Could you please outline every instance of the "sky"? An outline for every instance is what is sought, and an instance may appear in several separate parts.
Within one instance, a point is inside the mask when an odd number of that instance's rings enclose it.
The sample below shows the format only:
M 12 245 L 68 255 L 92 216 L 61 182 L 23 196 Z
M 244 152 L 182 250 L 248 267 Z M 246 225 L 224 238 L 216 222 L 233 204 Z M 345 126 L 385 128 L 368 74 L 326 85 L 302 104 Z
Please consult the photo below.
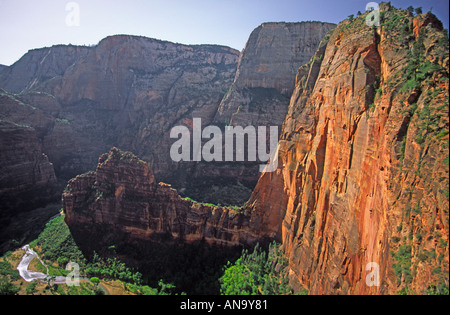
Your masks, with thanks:
M 138 35 L 185 44 L 216 44 L 229 46 L 239 50 L 243 49 L 250 34 L 256 27 L 265 22 L 285 22 L 318 21 L 338 23 L 352 14 L 356 15 L 358 11 L 364 12 L 367 3 L 375 0 L 191 0 L 74 0 L 0 0 L 0 64 L 9 65 L 14 63 L 30 49 L 45 47 L 59 44 L 94 45 L 107 36 L 119 34 Z M 449 24 L 449 0 L 392 0 L 391 2 L 396 8 L 422 7 L 424 12 L 431 10 L 444 24 L 447 29 Z

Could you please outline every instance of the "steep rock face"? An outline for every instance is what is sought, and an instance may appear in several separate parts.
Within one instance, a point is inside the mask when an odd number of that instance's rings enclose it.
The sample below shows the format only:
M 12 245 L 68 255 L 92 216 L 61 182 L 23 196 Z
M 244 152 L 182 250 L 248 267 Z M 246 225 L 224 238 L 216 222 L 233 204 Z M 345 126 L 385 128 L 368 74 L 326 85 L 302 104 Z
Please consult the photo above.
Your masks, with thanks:
M 56 199 L 56 179 L 53 166 L 49 161 L 46 155 L 42 153 L 40 145 L 35 130 L 30 127 L 16 124 L 11 122 L 0 120 L 0 168 L 1 172 L 0 181 L 0 215 L 1 221 L 0 226 L 4 226 L 11 217 L 18 211 L 26 211 L 45 204 L 49 201 Z
M 307 63 L 316 50 L 320 41 L 327 32 L 334 28 L 335 24 L 316 22 L 302 22 L 300 23 L 265 23 L 254 30 L 250 36 L 245 48 L 240 55 L 237 71 L 233 82 L 221 102 L 214 119 L 214 125 L 221 126 L 266 126 L 277 126 L 280 130 L 288 108 L 290 96 L 294 88 L 296 72 L 299 66 Z M 241 204 L 247 201 L 260 175 L 260 165 L 264 163 L 259 160 L 255 162 L 234 162 L 230 164 L 218 163 L 199 163 L 190 173 L 193 180 L 189 184 L 186 193 L 195 197 L 213 202 Z M 206 181 L 206 185 L 197 187 L 195 183 L 199 179 Z M 210 185 L 217 191 L 209 196 L 205 192 L 211 191 Z M 270 139 L 268 135 L 266 145 L 268 149 Z M 218 178 L 224 184 L 218 185 Z M 247 152 L 248 148 L 246 145 L 243 151 Z
M 259 126 L 265 126 L 270 125 L 281 126 L 286 114 L 290 97 L 294 88 L 296 71 L 302 65 L 307 63 L 315 52 L 322 38 L 337 25 L 333 24 L 318 22 L 302 22 L 300 23 L 264 23 L 253 31 L 240 57 L 236 76 L 232 86 L 226 96 L 222 101 L 215 121 L 226 122 L 244 126 L 250 125 Z
M 98 156 L 114 145 L 119 145 L 140 154 L 155 165 L 156 171 L 166 173 L 175 167 L 169 163 L 170 142 L 169 133 L 171 128 L 195 117 L 202 117 L 205 123 L 211 122 L 223 95 L 231 83 L 235 73 L 239 52 L 227 47 L 210 45 L 188 46 L 141 37 L 120 35 L 106 38 L 94 47 L 56 46 L 31 51 L 14 64 L 0 73 L 0 87 L 9 92 L 18 93 L 30 102 L 29 93 L 51 95 L 61 108 L 58 112 L 54 112 L 54 125 L 48 129 L 42 139 L 44 150 L 54 164 L 58 176 L 66 180 L 95 167 Z M 41 110 L 40 105 L 30 104 Z
M 277 227 L 281 226 L 279 237 L 289 258 L 291 284 L 298 290 L 303 286 L 313 294 L 374 294 L 404 291 L 423 293 L 430 284 L 448 284 L 448 78 L 448 41 L 438 23 L 421 23 L 431 15 L 412 16 L 383 3 L 380 9 L 384 15 L 383 27 L 374 29 L 365 25 L 365 16 L 342 22 L 322 46 L 309 66 L 300 68 L 295 88 L 279 144 L 279 170 L 262 176 L 249 203 L 252 217 L 259 212 L 259 227 L 272 226 L 273 234 L 277 235 Z M 379 271 L 379 286 L 374 285 L 374 274 Z M 416 25 L 422 25 L 422 29 L 414 30 Z
M 212 124 L 222 126 L 229 121 L 241 125 L 280 125 L 287 109 L 289 95 L 293 90 L 295 70 L 312 56 L 321 37 L 335 25 L 316 22 L 309 23 L 266 23 L 253 33 L 245 50 L 236 76 L 239 52 L 224 46 L 207 45 L 189 46 L 141 37 L 122 35 L 107 37 L 94 47 L 61 46 L 32 50 L 13 65 L 0 71 L 0 88 L 14 94 L 18 100 L 36 109 L 32 117 L 42 116 L 46 118 L 27 121 L 23 111 L 15 111 L 15 117 L 7 119 L 35 127 L 42 142 L 42 149 L 53 163 L 58 180 L 67 180 L 96 167 L 98 156 L 114 145 L 135 153 L 150 163 L 158 180 L 168 182 L 185 194 L 199 200 L 224 204 L 242 204 L 247 200 L 259 177 L 259 163 L 174 163 L 169 156 L 170 149 L 175 140 L 170 138 L 170 130 L 176 126 L 185 126 L 192 130 L 193 118 L 201 118 L 204 127 Z M 219 111 L 219 105 L 227 91 L 230 90 Z
M 76 136 L 81 133 L 83 137 L 77 143 L 80 151 L 85 151 L 90 161 L 96 158 L 99 152 L 89 152 L 83 140 L 87 138 L 91 143 L 101 142 L 100 146 L 93 146 L 104 152 L 108 146 L 115 145 L 131 150 L 141 156 L 153 165 L 157 175 L 170 173 L 179 166 L 171 162 L 169 154 L 172 141 L 169 137 L 171 128 L 185 123 L 195 117 L 203 118 L 205 124 L 210 122 L 224 92 L 229 85 L 234 74 L 239 53 L 229 48 L 220 46 L 188 46 L 138 37 L 126 36 L 115 36 L 103 40 L 85 60 L 69 70 L 52 92 L 60 102 L 69 106 L 65 109 L 67 120 L 81 126 L 73 126 Z M 55 158 L 67 167 L 76 162 L 59 157 Z M 87 124 L 95 130 L 96 139 L 92 139 L 92 130 L 83 132 Z
M 32 211 L 59 200 L 62 189 L 61 183 L 57 181 L 53 165 L 42 149 L 41 139 L 52 126 L 54 119 L 48 111 L 58 110 L 52 107 L 52 98 L 45 95 L 36 94 L 28 96 L 34 99 L 38 105 L 38 100 L 43 102 L 45 110 L 40 110 L 22 98 L 0 90 L 0 182 L 0 251 L 4 252 L 17 247 L 17 241 L 22 241 L 31 236 L 42 223 L 39 219 L 45 220 L 58 213 L 57 205 L 53 209 Z
M 67 223 L 82 244 L 86 245 L 93 242 L 86 240 L 86 235 L 92 235 L 93 231 L 102 231 L 97 237 L 96 245 L 102 244 L 108 239 L 114 239 L 118 242 L 123 242 L 130 239 L 147 240 L 155 239 L 159 235 L 171 239 L 192 242 L 205 241 L 209 243 L 214 243 L 228 245 L 240 245 L 254 242 L 255 238 L 248 228 L 249 216 L 231 209 L 205 205 L 181 198 L 176 191 L 166 184 L 156 182 L 154 176 L 147 163 L 130 153 L 113 148 L 109 153 L 102 155 L 99 159 L 97 170 L 77 177 L 69 182 L 62 199 Z
M 43 85 L 52 84 L 51 81 L 56 78 L 63 76 L 67 69 L 84 58 L 90 50 L 90 47 L 74 46 L 69 46 L 59 45 L 48 48 L 44 48 L 31 50 L 13 65 L 4 69 L 0 69 L 0 87 L 9 92 L 18 93 L 35 90 L 40 91 L 43 89 Z
M 38 139 L 42 139 L 52 127 L 55 119 L 54 116 L 57 116 L 59 111 L 59 104 L 50 95 L 34 93 L 21 95 L 20 96 L 8 93 L 0 90 L 0 119 L 9 121 L 21 125 L 26 125 L 35 129 Z
M 183 45 L 141 37 L 121 35 L 106 38 L 94 47 L 61 46 L 32 50 L 13 65 L 0 72 L 0 87 L 15 94 L 15 98 L 35 109 L 32 117 L 45 116 L 42 120 L 37 119 L 27 120 L 21 109 L 11 109 L 15 116 L 3 113 L 9 120 L 30 125 L 38 130 L 43 150 L 53 162 L 58 179 L 67 180 L 79 174 L 95 168 L 98 156 L 113 146 L 119 146 L 137 153 L 152 164 L 158 179 L 169 180 L 181 188 L 186 186 L 196 167 L 190 164 L 173 163 L 170 158 L 170 146 L 175 141 L 169 138 L 171 128 L 178 125 L 192 126 L 192 118 L 202 118 L 204 124 L 210 124 L 216 112 L 221 99 L 231 84 L 235 74 L 239 52 L 228 47 L 212 45 Z M 201 177 L 206 171 L 201 171 L 196 174 Z

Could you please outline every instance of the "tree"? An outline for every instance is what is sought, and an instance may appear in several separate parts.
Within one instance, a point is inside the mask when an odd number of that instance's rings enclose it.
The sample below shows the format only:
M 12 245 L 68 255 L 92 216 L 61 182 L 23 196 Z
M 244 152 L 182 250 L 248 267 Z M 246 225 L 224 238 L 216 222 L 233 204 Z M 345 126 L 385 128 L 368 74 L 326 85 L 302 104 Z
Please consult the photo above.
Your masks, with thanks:
M 289 294 L 291 291 L 289 287 L 287 277 L 281 272 L 274 269 L 281 270 L 287 267 L 288 262 L 284 254 L 276 243 L 272 243 L 267 252 L 260 248 L 259 243 L 255 247 L 253 253 L 249 254 L 248 250 L 243 250 L 240 258 L 233 264 L 229 262 L 225 267 L 223 276 L 220 278 L 221 286 L 221 293 L 225 295 L 280 295 Z M 279 268 L 274 268 L 276 264 Z
M 423 7 L 419 7 L 415 9 L 416 16 L 417 15 L 419 15 L 423 13 L 422 8 Z
M 173 290 L 176 288 L 175 285 L 174 285 L 170 283 L 169 284 L 165 283 L 164 282 L 161 278 L 158 283 L 158 285 L 160 288 L 158 295 L 169 295 L 173 294 Z
M 26 288 L 26 294 L 29 295 L 35 295 L 33 294 L 37 292 L 36 285 L 37 287 L 37 281 L 34 281 L 30 283 Z
M 52 291 L 54 287 L 52 286 L 52 282 L 54 282 L 56 278 L 56 276 L 50 275 L 48 275 L 45 279 L 47 282 L 47 287 L 51 289 Z
M 413 14 L 414 12 L 414 7 L 413 6 L 410 6 L 406 9 L 409 13 Z
M 100 279 L 97 277 L 92 277 L 90 278 L 90 282 L 91 282 L 96 285 L 98 285 L 100 283 Z
M 20 289 L 16 286 L 10 282 L 6 282 L 0 283 L 0 295 L 17 295 Z

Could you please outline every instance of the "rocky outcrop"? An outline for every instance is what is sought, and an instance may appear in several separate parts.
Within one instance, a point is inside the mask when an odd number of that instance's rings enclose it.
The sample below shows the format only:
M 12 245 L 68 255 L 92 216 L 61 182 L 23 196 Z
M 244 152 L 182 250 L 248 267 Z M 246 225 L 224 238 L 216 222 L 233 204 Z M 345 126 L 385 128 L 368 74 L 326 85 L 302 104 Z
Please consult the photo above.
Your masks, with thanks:
M 300 68 L 295 88 L 279 144 L 279 170 L 274 173 L 263 174 L 249 203 L 253 215 L 260 212 L 262 230 L 271 226 L 274 235 L 278 235 L 289 258 L 291 283 L 298 291 L 302 286 L 314 294 L 372 294 L 406 292 L 422 293 L 431 285 L 448 284 L 448 213 L 449 209 L 448 196 L 448 39 L 434 24 L 417 22 L 429 18 L 430 14 L 414 17 L 385 3 L 380 6 L 384 22 L 378 29 L 365 25 L 365 15 L 342 22 L 323 44 L 309 66 Z M 421 30 L 414 29 L 418 24 L 423 26 Z M 378 287 L 375 274 L 379 275 Z
M 253 243 L 255 238 L 248 228 L 249 216 L 243 213 L 242 209 L 234 209 L 202 204 L 180 197 L 175 189 L 166 184 L 156 182 L 154 176 L 147 163 L 139 159 L 131 153 L 121 151 L 114 147 L 109 153 L 102 155 L 99 159 L 96 171 L 81 175 L 69 181 L 62 198 L 66 222 L 82 246 L 99 246 L 107 241 L 115 240 L 114 244 L 125 243 L 134 240 L 149 241 L 163 237 L 168 239 L 193 243 L 204 241 L 211 243 L 232 246 Z M 90 237 L 98 231 L 102 231 L 96 237 L 96 243 L 92 244 Z

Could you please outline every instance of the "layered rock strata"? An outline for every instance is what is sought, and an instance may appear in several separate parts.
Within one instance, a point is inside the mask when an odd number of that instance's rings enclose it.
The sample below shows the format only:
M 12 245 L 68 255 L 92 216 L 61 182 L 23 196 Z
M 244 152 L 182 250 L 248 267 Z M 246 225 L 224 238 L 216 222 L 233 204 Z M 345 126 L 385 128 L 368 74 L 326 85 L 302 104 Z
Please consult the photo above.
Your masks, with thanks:
M 62 46 L 31 50 L 12 66 L 2 70 L 0 76 L 0 87 L 24 103 L 34 108 L 36 113 L 50 113 L 52 121 L 40 135 L 43 150 L 54 164 L 58 178 L 67 180 L 79 174 L 95 168 L 98 156 L 115 145 L 132 150 L 153 164 L 157 173 L 166 175 L 181 166 L 172 163 L 169 156 L 171 140 L 169 136 L 171 127 L 188 124 L 195 117 L 202 118 L 205 124 L 211 123 L 221 99 L 231 84 L 235 74 L 239 52 L 228 47 L 211 45 L 182 45 L 143 37 L 119 35 L 106 38 L 94 47 Z M 33 120 L 24 122 L 20 116 L 20 122 L 36 128 L 43 121 Z M 10 120 L 15 121 L 21 108 L 17 107 L 14 116 L 4 113 Z M 55 109 L 51 112 L 47 111 L 51 105 Z
M 254 243 L 255 238 L 248 227 L 249 216 L 244 213 L 242 209 L 234 209 L 202 204 L 186 199 L 181 198 L 175 190 L 170 185 L 156 182 L 154 176 L 147 163 L 128 152 L 113 148 L 109 153 L 102 155 L 99 159 L 96 171 L 87 173 L 69 181 L 62 198 L 66 221 L 72 231 L 83 241 L 82 235 L 92 235 L 92 231 L 109 231 L 99 236 L 95 243 L 103 243 L 105 239 L 120 235 L 120 239 L 115 241 L 123 243 L 124 239 L 149 241 L 156 239 L 160 236 L 177 241 L 184 241 L 192 243 L 204 241 L 211 243 L 231 246 Z

